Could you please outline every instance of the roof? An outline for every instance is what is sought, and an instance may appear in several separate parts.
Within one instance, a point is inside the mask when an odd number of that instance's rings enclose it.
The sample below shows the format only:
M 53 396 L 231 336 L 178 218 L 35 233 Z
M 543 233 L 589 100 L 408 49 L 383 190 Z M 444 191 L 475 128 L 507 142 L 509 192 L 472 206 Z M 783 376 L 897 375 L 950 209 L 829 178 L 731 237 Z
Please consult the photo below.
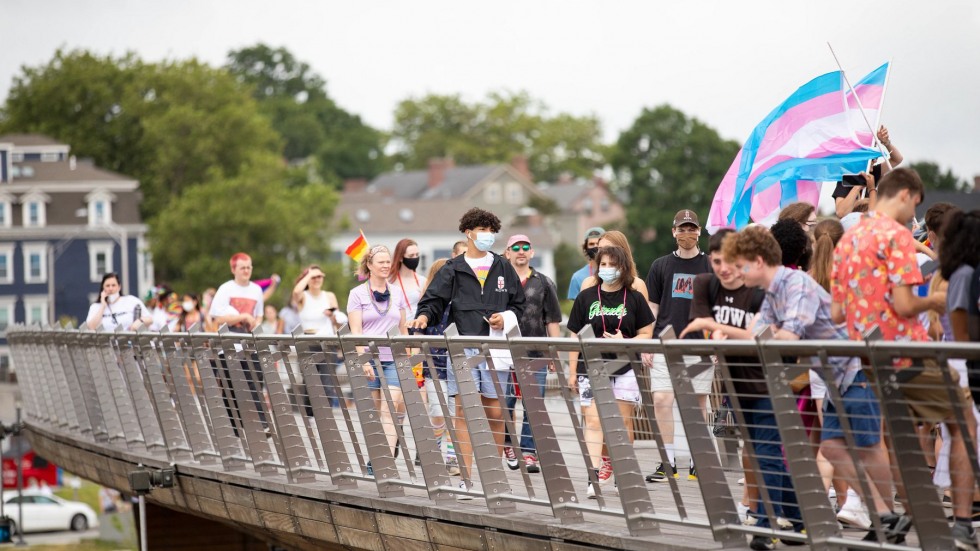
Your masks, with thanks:
M 559 209 L 563 211 L 569 210 L 575 201 L 584 193 L 594 187 L 594 183 L 588 181 L 587 184 L 577 183 L 554 184 L 539 188 L 545 195 L 555 202 Z
M 97 167 L 89 160 L 77 160 L 75 169 L 71 170 L 69 161 L 48 162 L 40 161 L 30 161 L 14 163 L 21 169 L 21 176 L 14 176 L 13 183 L 43 182 L 100 181 L 135 181 L 130 177 Z M 24 176 L 24 168 L 33 168 L 33 176 Z
M 933 191 L 927 189 L 925 193 L 926 200 L 916 207 L 916 217 L 922 219 L 929 208 L 936 203 L 945 202 L 951 203 L 965 211 L 980 209 L 980 192 Z
M 443 182 L 438 186 L 430 190 L 428 186 L 429 170 L 418 170 L 402 172 L 391 172 L 383 174 L 372 180 L 368 186 L 368 190 L 377 193 L 384 194 L 388 193 L 398 198 L 459 198 L 498 169 L 500 165 L 477 165 L 449 168 L 445 169 Z
M 12 133 L 0 136 L 0 143 L 12 143 L 17 146 L 37 146 L 60 145 L 66 145 L 47 136 L 38 134 L 22 134 Z
M 473 205 L 468 201 L 453 199 L 406 200 L 395 197 L 379 197 L 375 194 L 361 193 L 357 194 L 343 194 L 334 215 L 335 222 L 345 218 L 350 228 L 360 228 L 367 232 L 372 231 L 377 233 L 400 232 L 423 233 L 457 233 L 457 219 Z

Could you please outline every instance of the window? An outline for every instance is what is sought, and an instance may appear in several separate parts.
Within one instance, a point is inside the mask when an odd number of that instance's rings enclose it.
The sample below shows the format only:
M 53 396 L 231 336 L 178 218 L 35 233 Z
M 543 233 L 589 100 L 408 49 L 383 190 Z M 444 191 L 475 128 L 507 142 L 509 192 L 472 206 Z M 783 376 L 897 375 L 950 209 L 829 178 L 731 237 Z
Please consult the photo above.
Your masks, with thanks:
M 40 324 L 43 326 L 48 324 L 48 301 L 46 295 L 29 295 L 24 297 L 25 323 L 30 324 Z
M 46 224 L 46 203 L 50 198 L 42 193 L 33 192 L 26 195 L 21 198 L 22 206 L 23 223 L 24 227 L 44 227 Z
M 88 222 L 90 226 L 106 225 L 112 223 L 112 203 L 115 199 L 115 196 L 105 190 L 97 190 L 88 194 L 85 198 L 88 204 Z
M 10 228 L 12 225 L 12 216 L 11 209 L 12 197 L 8 195 L 0 193 L 0 228 Z
M 522 187 L 519 183 L 515 182 L 507 183 L 506 190 L 506 201 L 510 204 L 523 204 L 524 198 Z
M 47 279 L 47 243 L 26 243 L 22 246 L 24 269 L 24 279 L 26 283 L 44 283 Z
M 41 154 L 41 161 L 46 162 L 55 162 L 60 160 L 60 153 L 55 153 L 47 152 Z
M 0 299 L 0 334 L 5 333 L 7 326 L 15 322 L 14 315 L 15 299 L 12 297 L 4 297 Z
M 88 246 L 90 274 L 90 281 L 95 282 L 100 282 L 103 274 L 114 270 L 113 254 L 114 252 L 114 242 L 110 241 L 89 241 Z
M 484 191 L 484 200 L 488 203 L 495 204 L 501 202 L 501 185 L 497 183 L 488 184 Z
M 13 152 L 11 155 L 11 161 L 14 162 L 23 162 L 24 158 L 24 154 L 21 152 Z
M 14 248 L 13 244 L 2 244 L 0 247 L 0 284 L 10 284 L 14 282 L 13 269 L 13 262 Z
M 10 353 L 9 352 L 9 348 L 5 347 L 0 347 L 0 380 L 7 380 L 9 374 L 12 370 Z

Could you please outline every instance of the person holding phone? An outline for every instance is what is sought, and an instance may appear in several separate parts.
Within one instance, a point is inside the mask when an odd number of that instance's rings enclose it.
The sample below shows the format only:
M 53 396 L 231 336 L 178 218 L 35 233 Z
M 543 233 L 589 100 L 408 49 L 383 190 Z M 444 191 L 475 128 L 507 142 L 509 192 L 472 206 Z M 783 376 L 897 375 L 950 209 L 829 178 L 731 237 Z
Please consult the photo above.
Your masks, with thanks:
M 95 330 L 101 327 L 104 331 L 115 331 L 119 326 L 126 330 L 134 330 L 142 324 L 148 324 L 152 321 L 148 310 L 140 299 L 131 295 L 120 295 L 121 286 L 118 274 L 111 272 L 103 275 L 100 287 L 100 293 L 98 301 L 91 305 L 86 320 L 86 324 L 89 329 Z
M 333 292 L 323 290 L 324 273 L 320 267 L 314 264 L 306 268 L 296 280 L 292 293 L 292 298 L 298 311 L 304 334 L 314 334 L 322 336 L 331 336 L 336 335 L 338 329 L 347 322 L 347 315 L 339 310 L 338 300 Z
M 862 198 L 877 199 L 872 195 L 876 194 L 876 184 L 885 174 L 891 170 L 887 164 L 882 163 L 871 166 L 869 171 L 856 175 L 845 175 L 843 179 L 838 182 L 832 196 L 835 200 L 835 207 L 838 218 L 842 218 L 851 212 L 855 203 Z M 877 133 L 878 140 L 888 151 L 890 155 L 889 160 L 891 168 L 903 163 L 904 157 L 892 143 L 886 126 L 881 126 Z M 865 177 L 866 173 L 870 175 L 872 181 L 868 182 Z

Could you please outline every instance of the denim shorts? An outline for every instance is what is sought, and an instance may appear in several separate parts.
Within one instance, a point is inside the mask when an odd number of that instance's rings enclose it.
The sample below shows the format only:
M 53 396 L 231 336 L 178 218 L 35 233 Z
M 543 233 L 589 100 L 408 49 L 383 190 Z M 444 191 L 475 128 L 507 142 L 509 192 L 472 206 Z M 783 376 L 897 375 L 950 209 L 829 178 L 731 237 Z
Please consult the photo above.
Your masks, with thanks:
M 881 423 L 882 419 L 878 400 L 870 384 L 862 371 L 856 377 L 843 396 L 844 407 L 856 445 L 863 448 L 877 445 L 881 439 Z M 823 426 L 821 432 L 821 441 L 838 438 L 843 439 L 844 435 L 838 415 L 829 394 L 824 403 Z
M 392 387 L 400 387 L 395 362 L 393 361 L 381 361 L 380 363 L 383 370 L 383 375 L 385 379 L 387 386 Z M 369 380 L 367 385 L 369 389 L 376 390 L 381 389 L 381 380 L 379 376 L 377 359 L 371 362 L 374 366 L 374 372 L 375 376 L 374 380 Z
M 496 378 L 505 394 L 509 394 L 512 370 L 496 370 L 490 369 L 485 360 L 476 367 L 470 367 L 471 376 L 480 394 L 485 397 L 494 399 L 498 397 L 492 377 Z M 454 366 L 449 366 L 447 376 L 448 396 L 453 397 L 458 396 L 459 392 Z M 479 354 L 479 349 L 463 349 L 468 358 Z

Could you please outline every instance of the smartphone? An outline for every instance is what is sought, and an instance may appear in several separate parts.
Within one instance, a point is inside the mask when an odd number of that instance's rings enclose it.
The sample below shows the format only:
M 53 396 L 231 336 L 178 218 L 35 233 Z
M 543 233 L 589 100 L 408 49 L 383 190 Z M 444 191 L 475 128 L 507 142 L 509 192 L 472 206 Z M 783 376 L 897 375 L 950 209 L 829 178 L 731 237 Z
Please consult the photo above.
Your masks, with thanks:
M 940 266 L 939 261 L 937 260 L 929 260 L 923 264 L 920 268 L 921 274 L 925 277 L 931 274 L 937 270 Z
M 864 177 L 859 174 L 847 174 L 842 176 L 842 184 L 844 187 L 848 187 L 865 186 L 866 184 Z

